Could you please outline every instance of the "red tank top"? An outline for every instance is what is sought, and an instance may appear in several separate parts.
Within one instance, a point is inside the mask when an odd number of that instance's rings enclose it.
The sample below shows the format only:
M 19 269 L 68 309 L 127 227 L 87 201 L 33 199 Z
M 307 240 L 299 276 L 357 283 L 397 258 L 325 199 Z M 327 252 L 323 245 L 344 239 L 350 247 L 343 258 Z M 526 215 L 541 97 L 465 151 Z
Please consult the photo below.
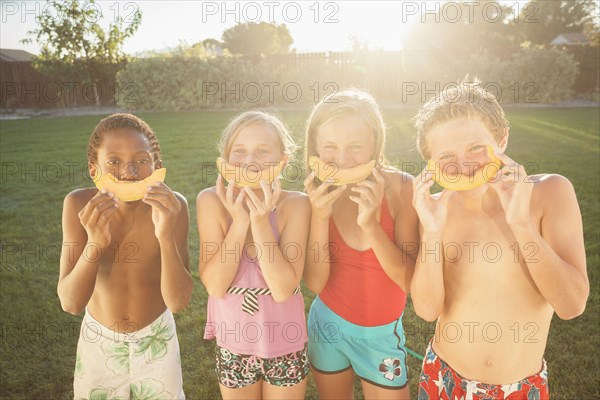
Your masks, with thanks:
M 331 262 L 330 273 L 327 284 L 319 296 L 322 301 L 337 314 L 351 323 L 362 326 L 377 326 L 389 323 L 399 318 L 403 313 L 406 302 L 406 293 L 395 283 L 388 276 L 382 268 L 373 250 L 358 251 L 348 246 L 342 238 L 332 216 L 329 222 L 329 234 Z M 389 211 L 385 197 L 382 204 L 380 224 L 390 240 L 394 241 L 394 221 Z

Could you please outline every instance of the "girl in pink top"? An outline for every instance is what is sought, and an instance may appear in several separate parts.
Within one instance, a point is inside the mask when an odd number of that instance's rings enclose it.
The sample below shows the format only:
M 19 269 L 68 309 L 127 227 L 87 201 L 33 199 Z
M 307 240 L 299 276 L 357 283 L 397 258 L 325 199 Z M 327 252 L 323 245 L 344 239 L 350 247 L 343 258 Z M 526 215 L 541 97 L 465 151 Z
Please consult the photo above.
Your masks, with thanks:
M 226 183 L 220 175 L 215 186 L 199 192 L 196 203 L 200 242 L 199 275 L 209 294 L 205 339 L 215 338 L 217 342 L 216 370 L 223 398 L 304 398 L 309 367 L 306 352 L 307 337 L 303 298 L 298 288 L 303 274 L 311 206 L 307 196 L 299 192 L 282 190 L 278 178 L 271 184 L 261 180 L 259 189 L 240 188 L 232 182 Z M 221 156 L 229 165 L 241 168 L 242 173 L 267 169 L 282 162 L 287 163 L 296 147 L 288 132 L 278 118 L 264 112 L 250 111 L 239 115 L 232 120 L 223 133 L 219 147 Z

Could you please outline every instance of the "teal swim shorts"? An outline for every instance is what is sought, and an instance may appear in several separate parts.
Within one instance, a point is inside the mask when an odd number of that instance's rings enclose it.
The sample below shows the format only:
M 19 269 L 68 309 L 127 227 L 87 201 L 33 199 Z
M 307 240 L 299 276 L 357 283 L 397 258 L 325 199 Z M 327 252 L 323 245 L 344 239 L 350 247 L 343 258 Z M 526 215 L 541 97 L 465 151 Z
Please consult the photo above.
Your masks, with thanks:
M 311 306 L 308 319 L 308 349 L 309 359 L 313 368 L 318 372 L 328 374 L 340 373 L 350 368 L 363 380 L 375 385 L 391 389 L 402 389 L 408 384 L 406 361 L 405 338 L 402 323 L 402 316 L 389 324 L 378 326 L 368 327 L 352 324 L 339 316 L 320 300 L 317 295 Z

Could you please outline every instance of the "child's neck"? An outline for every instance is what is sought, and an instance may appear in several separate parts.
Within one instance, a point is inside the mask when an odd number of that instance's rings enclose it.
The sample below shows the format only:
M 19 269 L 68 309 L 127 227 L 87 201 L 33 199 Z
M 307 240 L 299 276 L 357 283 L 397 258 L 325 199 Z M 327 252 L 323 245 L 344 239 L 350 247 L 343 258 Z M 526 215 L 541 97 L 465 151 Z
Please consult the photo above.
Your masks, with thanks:
M 499 204 L 499 200 L 497 195 L 493 189 L 486 185 L 482 186 L 482 187 L 463 192 L 457 192 L 460 203 L 464 209 L 474 211 L 491 211 L 497 208 Z

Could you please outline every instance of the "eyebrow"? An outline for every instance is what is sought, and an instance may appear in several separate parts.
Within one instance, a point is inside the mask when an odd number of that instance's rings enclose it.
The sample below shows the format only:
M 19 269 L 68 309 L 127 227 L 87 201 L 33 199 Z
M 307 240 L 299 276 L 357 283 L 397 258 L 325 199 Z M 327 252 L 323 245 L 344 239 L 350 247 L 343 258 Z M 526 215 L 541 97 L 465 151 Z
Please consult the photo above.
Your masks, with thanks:
M 113 152 L 115 151 L 105 154 L 108 156 L 116 155 L 120 155 L 128 152 L 125 151 L 118 152 L 120 151 Z M 147 151 L 143 151 L 141 150 L 136 152 L 135 151 L 135 155 L 143 154 L 144 155 L 151 155 L 151 153 Z

